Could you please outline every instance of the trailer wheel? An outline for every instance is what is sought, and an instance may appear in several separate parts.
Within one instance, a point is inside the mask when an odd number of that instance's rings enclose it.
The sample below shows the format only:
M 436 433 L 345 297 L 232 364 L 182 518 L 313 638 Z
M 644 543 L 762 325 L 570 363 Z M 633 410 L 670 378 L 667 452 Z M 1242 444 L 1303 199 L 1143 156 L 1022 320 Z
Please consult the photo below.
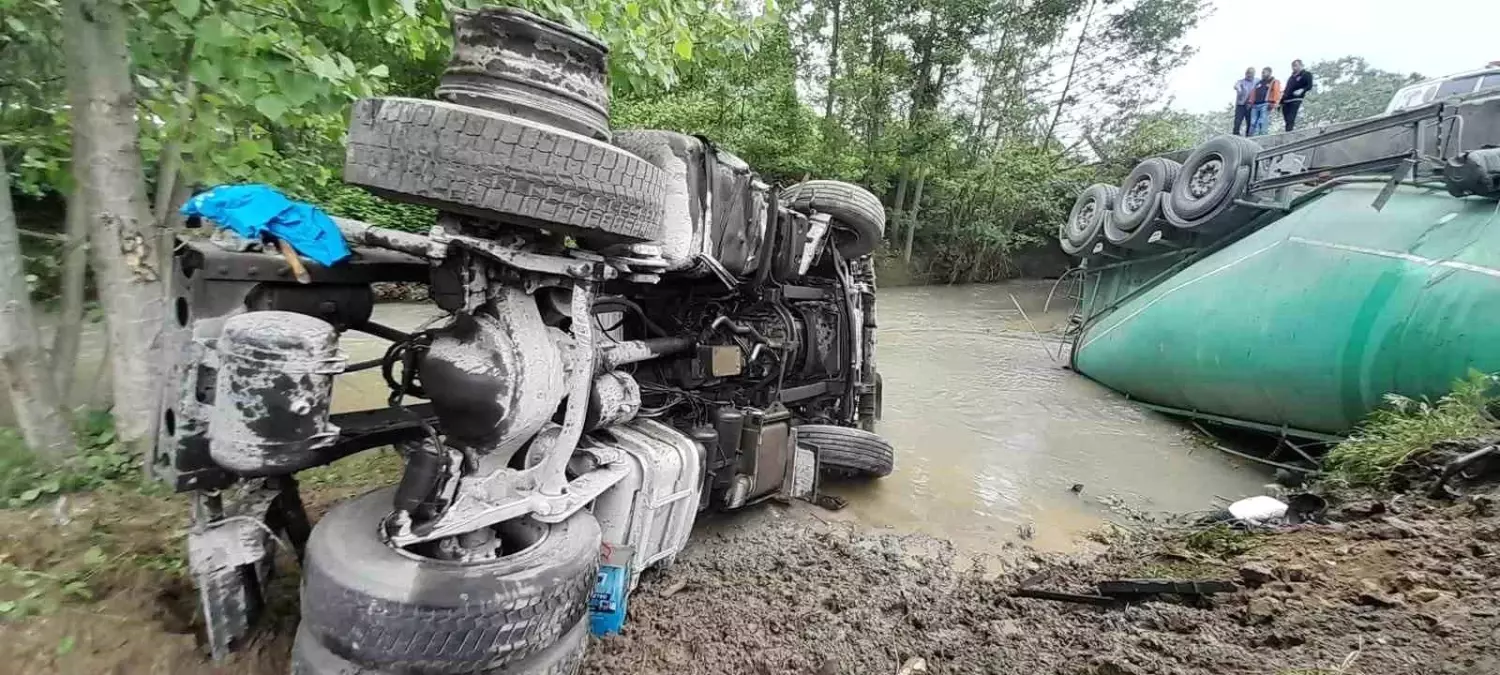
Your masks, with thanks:
M 1156 196 L 1169 193 L 1182 167 L 1180 163 L 1164 158 L 1150 158 L 1138 164 L 1124 180 L 1119 189 L 1119 196 L 1111 213 L 1111 221 L 1117 230 L 1128 233 L 1134 231 L 1150 222 L 1158 213 Z
M 1119 188 L 1102 184 L 1094 184 L 1085 189 L 1076 199 L 1068 219 L 1060 228 L 1059 239 L 1064 251 L 1072 256 L 1088 256 L 1101 236 L 1103 224 L 1118 198 Z
M 819 212 L 829 214 L 835 228 L 833 236 L 838 252 L 848 260 L 873 253 L 882 238 L 886 222 L 885 210 L 879 199 L 862 187 L 845 182 L 829 180 L 810 180 L 789 187 L 782 195 L 782 202 L 790 208 L 804 213 Z
M 892 473 L 894 466 L 894 450 L 890 443 L 880 435 L 865 430 L 827 425 L 810 425 L 797 426 L 798 442 L 818 447 L 820 467 L 828 474 L 854 477 L 884 477 Z
M 1183 164 L 1179 176 L 1168 194 L 1166 211 L 1174 225 L 1191 229 L 1218 214 L 1243 192 L 1249 168 L 1261 148 L 1254 141 L 1234 136 L 1218 136 L 1197 146 Z
M 451 15 L 454 37 L 449 63 L 435 92 L 437 99 L 520 117 L 608 142 L 609 93 L 606 76 L 606 46 L 595 37 L 523 10 L 509 7 L 486 7 L 475 10 L 455 9 Z
M 474 675 L 575 675 L 579 670 L 586 652 L 588 633 L 588 622 L 586 618 L 578 622 L 553 645 L 526 659 L 497 669 L 476 671 Z M 386 675 L 392 672 L 362 667 L 333 653 L 305 628 L 299 627 L 295 637 L 291 657 L 291 675 Z
M 397 201 L 416 203 L 477 218 L 564 232 L 603 241 L 634 242 L 660 240 L 663 230 L 665 182 L 662 172 L 650 163 L 613 145 L 526 119 L 447 102 L 400 98 L 374 98 L 357 101 L 351 114 L 344 171 L 345 181 Z
M 337 656 L 364 667 L 435 674 L 471 672 L 511 665 L 547 649 L 584 617 L 597 570 L 601 532 L 591 513 L 581 512 L 561 524 L 549 525 L 525 518 L 497 527 L 506 546 L 497 559 L 471 563 L 440 560 L 389 547 L 380 536 L 381 522 L 390 511 L 394 488 L 386 488 L 335 506 L 315 527 L 307 545 L 302 594 L 302 624 L 309 635 Z

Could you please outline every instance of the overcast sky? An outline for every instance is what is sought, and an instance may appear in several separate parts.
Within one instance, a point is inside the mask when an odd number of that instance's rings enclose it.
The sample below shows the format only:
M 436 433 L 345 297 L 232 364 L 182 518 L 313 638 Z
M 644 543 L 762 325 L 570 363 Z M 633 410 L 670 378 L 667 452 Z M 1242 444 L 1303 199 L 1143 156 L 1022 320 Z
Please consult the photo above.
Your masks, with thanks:
M 1375 67 L 1396 72 L 1417 72 L 1430 77 L 1483 67 L 1488 61 L 1500 60 L 1500 42 L 1494 31 L 1500 28 L 1500 0 L 1429 0 L 1425 3 L 1406 0 L 1216 0 L 1214 12 L 1187 36 L 1187 42 L 1198 49 L 1187 64 L 1167 77 L 1168 93 L 1175 96 L 1174 107 L 1196 113 L 1217 109 L 1232 101 L 1231 84 L 1249 66 L 1270 66 L 1283 82 L 1294 57 L 1309 63 L 1351 55 L 1363 56 Z

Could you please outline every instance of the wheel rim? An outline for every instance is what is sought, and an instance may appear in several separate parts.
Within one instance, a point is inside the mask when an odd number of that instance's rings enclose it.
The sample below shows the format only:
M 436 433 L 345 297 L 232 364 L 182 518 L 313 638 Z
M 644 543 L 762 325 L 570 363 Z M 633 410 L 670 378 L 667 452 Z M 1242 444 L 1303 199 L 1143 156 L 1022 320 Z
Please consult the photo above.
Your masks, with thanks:
M 1097 202 L 1091 199 L 1080 206 L 1074 217 L 1069 223 L 1069 237 L 1075 244 L 1082 245 L 1088 237 L 1091 224 L 1094 220 L 1098 209 Z
M 438 99 L 515 116 L 606 141 L 610 138 L 608 123 L 609 99 L 606 76 L 606 46 L 592 36 L 512 7 L 457 11 L 453 16 L 455 43 L 450 60 L 436 93 Z
M 403 556 L 433 563 L 456 565 L 474 565 L 491 563 L 530 552 L 542 544 L 548 537 L 551 529 L 526 515 L 471 532 L 405 547 L 390 547 Z
M 1135 213 L 1145 206 L 1149 198 L 1154 192 L 1152 181 L 1149 176 L 1143 176 L 1133 183 L 1125 194 L 1121 203 L 1124 213 Z
M 1191 178 L 1188 185 L 1189 194 L 1196 200 L 1201 199 L 1208 195 L 1220 181 L 1224 167 L 1223 157 L 1215 156 L 1208 159 L 1198 166 Z

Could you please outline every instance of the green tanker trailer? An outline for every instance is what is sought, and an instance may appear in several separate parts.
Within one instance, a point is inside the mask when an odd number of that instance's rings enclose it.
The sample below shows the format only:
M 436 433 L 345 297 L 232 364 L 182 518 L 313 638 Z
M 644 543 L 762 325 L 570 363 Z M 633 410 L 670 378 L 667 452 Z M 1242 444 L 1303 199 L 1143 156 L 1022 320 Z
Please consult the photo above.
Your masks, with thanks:
M 1145 160 L 1118 186 L 1093 185 L 1081 194 L 1059 236 L 1066 251 L 1078 257 L 1079 307 L 1072 335 L 1071 366 L 1079 373 L 1165 412 L 1301 437 L 1329 439 L 1345 434 L 1388 393 L 1436 399 L 1470 371 L 1500 372 L 1500 168 L 1500 96 L 1439 102 L 1354 123 L 1256 139 L 1219 136 L 1186 153 Z

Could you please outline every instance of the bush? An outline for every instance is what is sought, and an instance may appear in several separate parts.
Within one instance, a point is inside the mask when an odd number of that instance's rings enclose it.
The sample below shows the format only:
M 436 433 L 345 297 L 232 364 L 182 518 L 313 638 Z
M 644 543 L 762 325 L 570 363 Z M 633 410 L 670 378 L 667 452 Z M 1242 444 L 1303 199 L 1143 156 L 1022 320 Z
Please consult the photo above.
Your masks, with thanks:
M 1456 382 L 1452 391 L 1434 403 L 1391 394 L 1386 397 L 1387 405 L 1371 413 L 1352 435 L 1329 452 L 1325 466 L 1333 479 L 1354 486 L 1380 487 L 1386 485 L 1398 468 L 1430 450 L 1433 444 L 1440 441 L 1469 438 L 1495 429 L 1497 421 L 1488 413 L 1488 407 L 1495 399 L 1496 376 L 1472 371 L 1468 377 Z
M 432 208 L 390 201 L 375 196 L 362 189 L 340 183 L 310 189 L 308 194 L 299 197 L 317 205 L 331 215 L 358 220 L 382 227 L 426 235 L 436 221 L 437 212 Z

